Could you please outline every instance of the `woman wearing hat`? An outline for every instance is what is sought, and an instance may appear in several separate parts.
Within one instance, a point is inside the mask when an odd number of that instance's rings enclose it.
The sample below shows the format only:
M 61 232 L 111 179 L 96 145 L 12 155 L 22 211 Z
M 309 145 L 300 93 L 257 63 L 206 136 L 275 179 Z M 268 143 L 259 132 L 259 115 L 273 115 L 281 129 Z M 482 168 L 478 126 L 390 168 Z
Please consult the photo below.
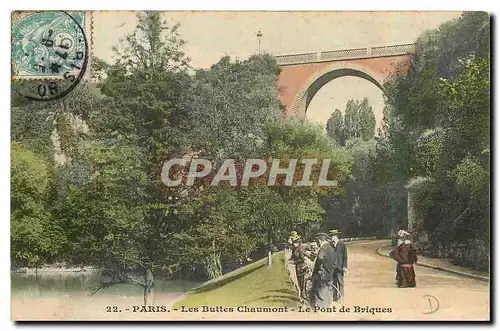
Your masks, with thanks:
M 306 259 L 308 259 L 311 253 L 311 247 L 307 243 L 303 243 L 300 235 L 296 231 L 292 231 L 290 238 L 293 245 L 292 252 L 290 260 L 294 263 L 296 270 L 296 274 L 299 292 L 299 296 L 305 298 L 306 295 L 305 290 L 305 276 L 308 270 L 308 267 Z
M 408 232 L 404 230 L 400 230 L 398 233 L 398 247 L 391 252 L 390 255 L 393 259 L 397 261 L 397 266 L 396 279 L 398 287 L 416 287 L 415 273 L 413 265 L 417 262 L 417 257 L 416 252 L 410 240 L 411 236 Z

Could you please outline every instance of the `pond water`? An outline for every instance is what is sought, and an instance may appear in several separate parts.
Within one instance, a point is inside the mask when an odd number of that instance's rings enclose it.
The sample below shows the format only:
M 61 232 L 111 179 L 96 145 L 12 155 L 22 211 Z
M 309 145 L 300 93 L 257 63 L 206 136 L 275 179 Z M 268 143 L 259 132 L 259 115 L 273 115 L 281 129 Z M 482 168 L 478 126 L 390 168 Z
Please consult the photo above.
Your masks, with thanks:
M 87 295 L 91 289 L 99 285 L 102 278 L 97 273 L 77 273 L 71 272 L 54 274 L 41 272 L 37 274 L 29 274 L 11 273 L 11 293 L 13 297 L 17 296 L 42 297 L 55 297 L 68 296 Z M 201 284 L 197 282 L 181 280 L 168 280 L 160 278 L 155 278 L 155 293 L 173 296 L 178 296 Z M 102 296 L 130 297 L 143 295 L 143 288 L 139 286 L 130 284 L 118 284 L 101 290 L 95 294 L 95 297 Z

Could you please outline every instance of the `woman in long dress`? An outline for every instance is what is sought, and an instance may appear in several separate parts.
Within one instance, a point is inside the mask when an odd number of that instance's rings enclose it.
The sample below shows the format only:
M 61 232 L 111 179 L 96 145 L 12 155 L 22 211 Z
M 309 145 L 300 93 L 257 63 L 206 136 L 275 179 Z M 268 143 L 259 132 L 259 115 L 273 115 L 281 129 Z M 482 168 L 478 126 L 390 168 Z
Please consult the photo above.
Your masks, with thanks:
M 393 259 L 397 261 L 397 267 L 396 278 L 398 287 L 416 287 L 416 277 L 414 269 L 414 265 L 417 261 L 417 257 L 416 252 L 410 240 L 409 233 L 405 232 L 403 238 L 399 240 L 398 247 L 391 252 L 390 255 Z
M 333 295 L 332 289 L 333 279 L 333 273 L 336 267 L 336 255 L 334 249 L 327 240 L 328 234 L 321 232 L 316 235 L 316 238 L 319 248 L 314 265 L 312 280 L 311 303 L 312 307 L 327 308 L 331 306 Z

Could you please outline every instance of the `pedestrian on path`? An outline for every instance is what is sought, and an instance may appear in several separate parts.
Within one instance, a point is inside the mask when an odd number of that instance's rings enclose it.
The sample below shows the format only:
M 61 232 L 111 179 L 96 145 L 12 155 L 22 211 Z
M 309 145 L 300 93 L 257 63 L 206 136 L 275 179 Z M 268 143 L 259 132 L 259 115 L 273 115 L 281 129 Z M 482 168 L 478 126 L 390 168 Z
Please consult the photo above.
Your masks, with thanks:
M 336 254 L 333 248 L 327 240 L 328 236 L 326 233 L 321 232 L 316 235 L 316 238 L 319 248 L 314 267 L 313 273 L 312 296 L 311 294 L 313 307 L 325 308 L 329 308 L 332 302 L 332 297 L 333 273 L 337 264 Z
M 306 299 L 305 278 L 306 274 L 308 270 L 308 260 L 311 255 L 311 248 L 309 244 L 303 242 L 301 236 L 295 231 L 293 231 L 290 238 L 292 242 L 293 246 L 290 260 L 294 263 L 296 271 L 297 285 L 299 292 L 299 296 Z
M 337 229 L 330 230 L 331 245 L 335 251 L 336 259 L 337 263 L 333 273 L 333 301 L 342 301 L 344 297 L 344 275 L 347 271 L 347 248 L 343 241 L 339 238 L 342 233 Z
M 417 262 L 417 256 L 416 251 L 411 242 L 410 238 L 410 234 L 405 230 L 399 230 L 398 233 L 398 244 L 397 248 L 392 251 L 390 255 L 397 263 L 396 280 L 398 287 L 416 287 L 416 277 L 413 265 Z

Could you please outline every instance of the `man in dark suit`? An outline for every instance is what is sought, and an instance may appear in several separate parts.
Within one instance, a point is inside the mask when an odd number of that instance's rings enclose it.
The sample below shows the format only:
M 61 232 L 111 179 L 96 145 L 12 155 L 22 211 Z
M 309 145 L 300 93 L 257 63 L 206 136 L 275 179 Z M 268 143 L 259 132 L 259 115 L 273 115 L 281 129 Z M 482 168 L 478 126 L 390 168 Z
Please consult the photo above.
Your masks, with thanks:
M 315 262 L 313 273 L 312 300 L 312 305 L 315 307 L 326 308 L 330 307 L 332 298 L 332 285 L 333 273 L 336 268 L 336 257 L 334 249 L 327 240 L 329 236 L 325 233 L 317 233 L 316 238 L 319 248 Z
M 330 243 L 335 253 L 337 262 L 336 267 L 333 273 L 333 284 L 334 288 L 333 295 L 333 301 L 339 301 L 343 300 L 344 296 L 344 275 L 347 271 L 347 250 L 346 246 L 343 241 L 340 240 L 339 237 L 341 233 L 338 229 L 330 230 L 331 241 Z

